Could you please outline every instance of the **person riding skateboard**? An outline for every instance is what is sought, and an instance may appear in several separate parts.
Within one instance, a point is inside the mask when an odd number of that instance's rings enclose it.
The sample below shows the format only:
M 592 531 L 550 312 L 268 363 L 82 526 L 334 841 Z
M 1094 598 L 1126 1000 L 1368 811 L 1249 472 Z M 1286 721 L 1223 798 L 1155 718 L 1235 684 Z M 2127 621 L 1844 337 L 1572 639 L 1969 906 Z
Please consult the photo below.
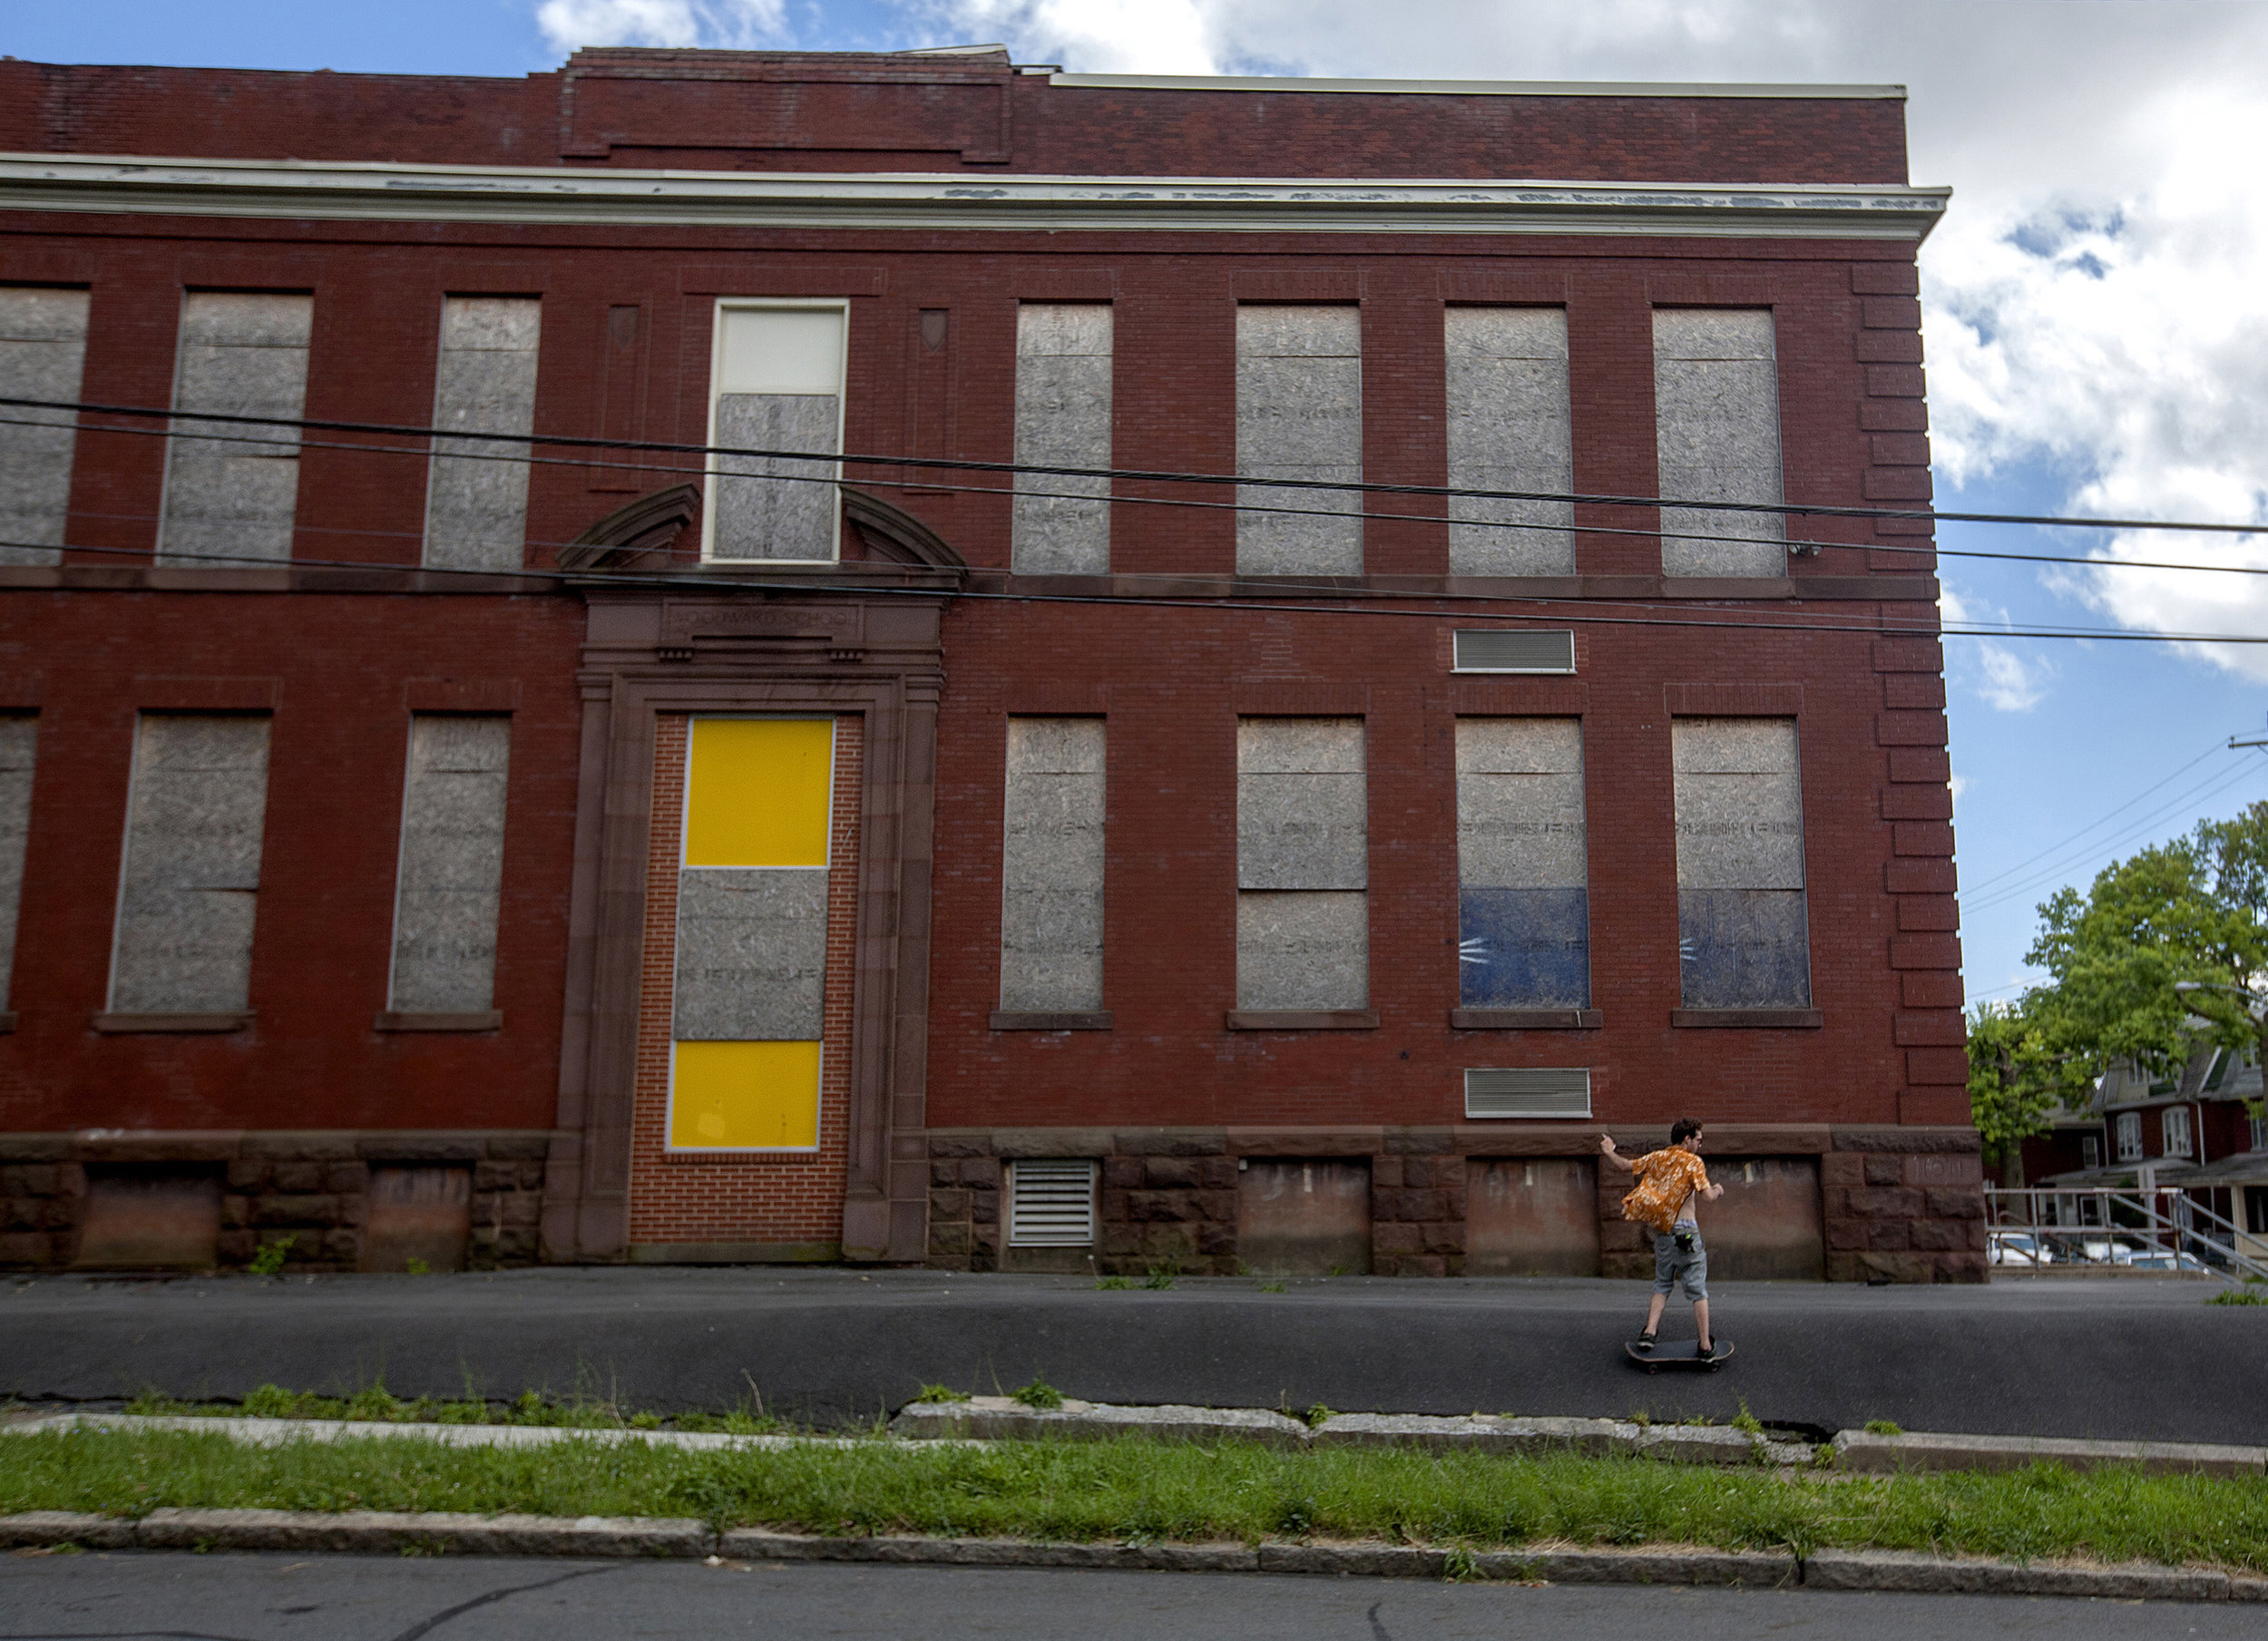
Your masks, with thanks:
M 1696 1216 L 1696 1204 L 1722 1197 L 1724 1187 L 1711 1184 L 1698 1155 L 1704 1138 L 1701 1124 L 1681 1118 L 1670 1129 L 1670 1147 L 1629 1160 L 1619 1154 L 1610 1135 L 1601 1135 L 1600 1152 L 1609 1162 L 1637 1177 L 1638 1183 L 1623 1199 L 1624 1216 L 1653 1229 L 1656 1266 L 1655 1283 L 1645 1328 L 1633 1348 L 1642 1353 L 1654 1349 L 1666 1303 L 1674 1287 L 1681 1286 L 1694 1308 L 1699 1359 L 1708 1361 L 1716 1355 L 1706 1297 L 1706 1254 Z

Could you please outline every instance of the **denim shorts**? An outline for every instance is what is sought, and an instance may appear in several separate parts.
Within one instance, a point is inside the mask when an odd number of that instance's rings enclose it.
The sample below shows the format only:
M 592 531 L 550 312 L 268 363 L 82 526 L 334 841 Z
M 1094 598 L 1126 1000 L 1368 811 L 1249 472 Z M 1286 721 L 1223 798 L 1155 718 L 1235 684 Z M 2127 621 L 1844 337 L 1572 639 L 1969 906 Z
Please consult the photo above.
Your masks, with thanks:
M 1676 1233 L 1657 1233 L 1655 1239 L 1656 1271 L 1654 1291 L 1667 1295 L 1682 1282 L 1685 1296 L 1691 1302 L 1706 1300 L 1706 1251 L 1698 1230 L 1685 1227 L 1693 1241 L 1690 1254 L 1678 1249 Z

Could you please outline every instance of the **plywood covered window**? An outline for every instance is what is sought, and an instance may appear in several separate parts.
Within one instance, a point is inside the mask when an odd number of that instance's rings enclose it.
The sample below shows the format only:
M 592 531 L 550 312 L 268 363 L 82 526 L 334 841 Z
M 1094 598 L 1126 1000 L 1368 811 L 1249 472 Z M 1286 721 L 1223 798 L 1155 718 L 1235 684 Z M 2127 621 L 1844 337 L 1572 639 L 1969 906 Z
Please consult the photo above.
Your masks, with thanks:
M 1654 312 L 1658 493 L 1668 499 L 1774 505 L 1784 500 L 1774 312 L 1769 309 L 1657 308 Z M 1781 513 L 1665 506 L 1661 511 L 1663 571 L 1666 575 L 1704 577 L 1780 576 L 1785 573 L 1784 520 Z
M 1237 737 L 1237 1010 L 1258 1011 L 1359 1011 L 1368 1008 L 1366 755 L 1364 720 L 1358 718 L 1255 718 L 1240 719 Z
M 533 430 L 541 322 L 541 299 L 523 297 L 456 296 L 445 298 L 437 366 L 434 425 L 437 429 L 523 435 Z M 436 437 L 429 474 L 424 562 L 430 566 L 500 571 L 519 570 L 523 562 L 529 468 L 526 444 Z
M 38 719 L 31 714 L 0 715 L 0 1010 L 7 1009 L 17 935 L 37 739 Z
M 233 1013 L 246 1011 L 263 839 L 270 721 L 264 716 L 210 716 L 143 714 L 137 724 L 109 1000 L 110 1011 L 124 1014 Z
M 1101 718 L 1018 717 L 1008 719 L 1006 782 L 1003 821 L 1001 1007 L 1004 1011 L 1100 1011 L 1103 1006 L 1103 950 L 1106 725 Z
M 1243 573 L 1360 575 L 1363 571 L 1363 497 L 1356 490 L 1277 489 L 1261 482 L 1268 479 L 1352 483 L 1362 481 L 1361 322 L 1357 306 L 1243 305 L 1237 310 L 1237 473 L 1248 482 L 1237 486 L 1237 567 Z
M 1691 1009 L 1809 1006 L 1808 937 L 1797 726 L 1793 718 L 1677 718 L 1672 729 L 1683 1006 Z
M 287 561 L 291 554 L 299 467 L 300 431 L 297 425 L 199 422 L 191 413 L 201 412 L 279 418 L 292 423 L 303 415 L 314 298 L 307 294 L 196 291 L 186 293 L 181 311 L 171 427 L 158 558 L 160 562 L 210 565 L 250 561 Z
M 1461 1005 L 1469 1008 L 1589 1007 L 1588 879 L 1581 724 L 1579 719 L 1470 718 L 1456 722 Z
M 715 455 L 710 458 L 705 526 L 705 555 L 714 561 L 828 562 L 838 557 L 839 508 L 836 485 L 842 435 L 847 309 L 840 300 L 724 300 L 716 308 L 709 442 L 712 445 L 782 453 L 770 455 Z
M 817 1149 L 835 736 L 832 718 L 697 718 L 690 726 L 676 941 L 672 1072 L 667 1134 L 671 1149 L 810 1151 Z
M 1019 308 L 1016 357 L 1014 460 L 1021 465 L 1107 469 L 1112 458 L 1113 308 L 1104 304 L 1024 303 Z M 1012 513 L 1012 564 L 1019 572 L 1100 574 L 1110 570 L 1110 480 L 1050 473 L 1017 474 Z
M 76 412 L 14 405 L 0 412 L 8 424 L 0 425 L 0 565 L 50 565 L 57 563 L 64 542 L 74 448 Z M 86 290 L 0 286 L 0 396 L 74 402 L 80 399 L 89 306 Z
M 1445 309 L 1448 484 L 1454 488 L 1569 493 L 1573 484 L 1566 310 L 1555 308 L 1450 308 Z M 1461 576 L 1571 575 L 1576 572 L 1570 502 L 1516 500 L 1457 495 L 1450 498 L 1450 572 Z
M 401 1013 L 481 1014 L 493 1009 L 511 721 L 509 716 L 420 714 L 412 718 L 401 833 L 389 1008 Z

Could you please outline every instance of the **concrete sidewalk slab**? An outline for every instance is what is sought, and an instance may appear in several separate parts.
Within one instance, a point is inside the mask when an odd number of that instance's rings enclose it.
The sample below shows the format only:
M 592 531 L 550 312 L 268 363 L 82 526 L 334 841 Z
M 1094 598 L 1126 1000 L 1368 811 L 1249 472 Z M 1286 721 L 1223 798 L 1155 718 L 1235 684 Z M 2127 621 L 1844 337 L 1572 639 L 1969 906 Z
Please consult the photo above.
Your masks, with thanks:
M 1657 1429 L 1701 1416 L 1725 1426 L 1742 1411 L 1818 1439 L 1877 1420 L 1942 1432 L 2268 1446 L 2268 1399 L 2257 1395 L 2255 1365 L 2268 1351 L 2268 1307 L 2207 1306 L 2195 1284 L 2100 1281 L 1931 1288 L 1728 1283 L 1714 1284 L 1715 1314 L 1741 1353 L 1716 1374 L 1648 1377 L 1630 1368 L 1621 1346 L 1644 1313 L 1642 1284 L 1578 1279 L 1294 1279 L 1280 1294 L 1239 1279 L 1183 1279 L 1174 1290 L 1097 1291 L 1082 1279 L 925 1272 L 641 1267 L 415 1277 L 202 1278 L 142 1283 L 43 1276 L 0 1285 L 0 1392 L 32 1400 L 122 1400 L 152 1389 L 181 1399 L 239 1398 L 265 1382 L 342 1395 L 381 1381 L 398 1396 L 512 1396 L 533 1387 L 667 1411 L 728 1409 L 760 1390 L 767 1409 L 803 1423 L 873 1421 L 904 1404 L 924 1382 L 989 1392 L 1040 1378 L 1083 1399 L 1124 1405 L 1198 1404 L 1628 1420 L 1641 1412 Z

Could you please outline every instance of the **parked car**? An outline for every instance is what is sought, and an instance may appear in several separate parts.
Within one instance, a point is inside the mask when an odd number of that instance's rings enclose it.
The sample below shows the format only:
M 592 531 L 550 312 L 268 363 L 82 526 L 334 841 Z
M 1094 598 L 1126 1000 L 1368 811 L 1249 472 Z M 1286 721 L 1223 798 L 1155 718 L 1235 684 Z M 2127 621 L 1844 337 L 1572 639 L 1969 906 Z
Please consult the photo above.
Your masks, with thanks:
M 2054 1254 L 2046 1240 L 2029 1232 L 1995 1231 L 1989 1236 L 1988 1263 L 2013 1266 L 2036 1266 L 2053 1263 Z
M 2135 1270 L 2199 1273 L 2206 1272 L 2209 1267 L 2195 1255 L 2185 1252 L 2178 1254 L 2167 1249 L 2148 1249 L 2136 1252 L 2123 1262 Z

